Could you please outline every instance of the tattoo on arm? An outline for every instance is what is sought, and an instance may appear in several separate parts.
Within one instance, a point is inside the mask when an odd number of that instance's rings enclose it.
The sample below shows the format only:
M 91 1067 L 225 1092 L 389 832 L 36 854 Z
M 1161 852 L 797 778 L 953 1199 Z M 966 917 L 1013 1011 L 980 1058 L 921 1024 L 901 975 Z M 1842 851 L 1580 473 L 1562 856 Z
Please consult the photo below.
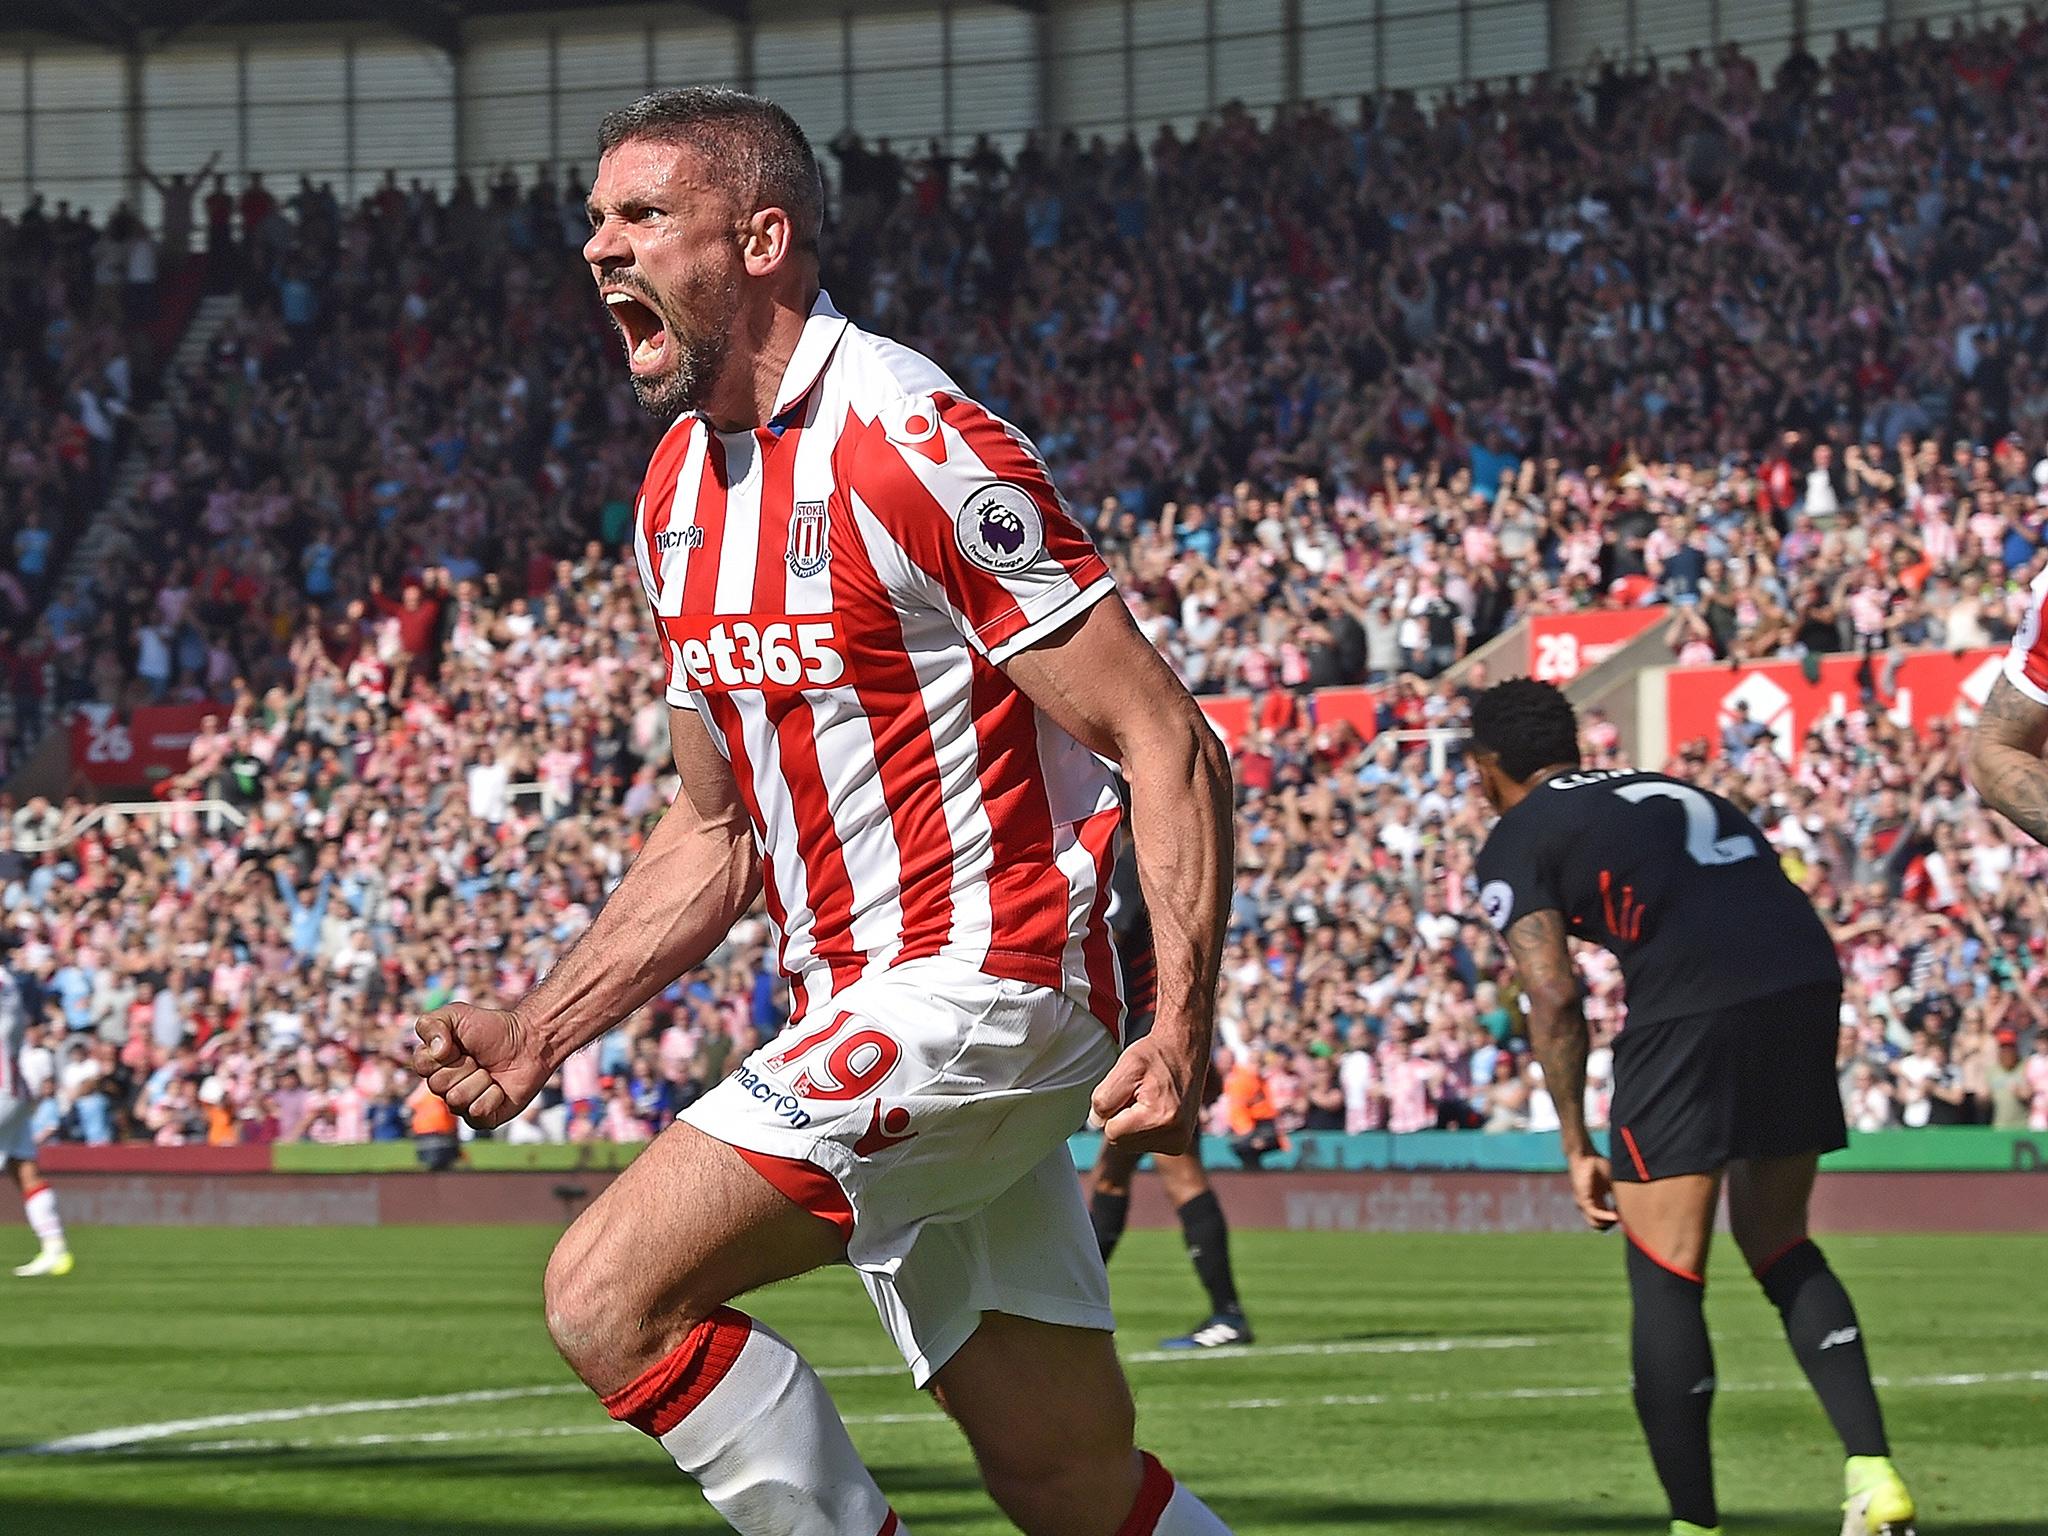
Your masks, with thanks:
M 2048 745 L 2048 708 L 2027 697 L 2002 676 L 1987 699 L 1970 746 L 1970 775 L 1983 799 L 2037 841 L 2048 845 L 2048 761 L 2043 761 L 2043 748 Z
M 1506 938 L 1528 1001 L 1530 1039 L 1559 1119 L 1562 1140 L 1567 1154 L 1593 1150 L 1583 1114 L 1589 1041 L 1579 985 L 1567 943 L 1564 917 L 1557 911 L 1529 913 L 1509 926 Z

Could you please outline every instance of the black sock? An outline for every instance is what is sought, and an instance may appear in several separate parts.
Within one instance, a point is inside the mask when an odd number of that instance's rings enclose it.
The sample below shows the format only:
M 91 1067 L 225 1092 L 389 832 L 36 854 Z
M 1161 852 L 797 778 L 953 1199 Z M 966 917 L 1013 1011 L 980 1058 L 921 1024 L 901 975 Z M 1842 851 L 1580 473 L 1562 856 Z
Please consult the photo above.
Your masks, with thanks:
M 1712 1475 L 1709 1425 L 1715 1384 L 1713 1356 L 1703 1314 L 1704 1283 L 1666 1268 L 1630 1241 L 1627 1251 L 1627 1269 L 1633 1305 L 1632 1350 L 1634 1402 L 1658 1476 L 1665 1489 L 1673 1518 L 1710 1528 L 1719 1522 Z
M 1126 1227 L 1129 1203 L 1129 1193 L 1112 1194 L 1097 1190 L 1090 1195 L 1089 1216 L 1102 1258 L 1106 1264 L 1111 1257 Z
M 1858 1321 L 1851 1299 L 1816 1245 L 1806 1239 L 1781 1255 L 1758 1276 L 1762 1288 L 1780 1313 L 1790 1346 L 1850 1456 L 1889 1456 L 1889 1448 Z
M 1228 1225 L 1217 1199 L 1212 1190 L 1205 1190 L 1177 1208 L 1190 1258 L 1200 1281 L 1208 1293 L 1214 1314 L 1241 1312 L 1230 1259 Z

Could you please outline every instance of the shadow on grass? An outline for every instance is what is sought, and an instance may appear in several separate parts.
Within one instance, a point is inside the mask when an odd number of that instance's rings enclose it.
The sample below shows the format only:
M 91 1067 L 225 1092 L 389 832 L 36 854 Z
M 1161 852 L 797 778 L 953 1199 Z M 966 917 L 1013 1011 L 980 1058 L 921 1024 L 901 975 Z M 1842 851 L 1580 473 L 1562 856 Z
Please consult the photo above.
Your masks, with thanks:
M 471 1517 L 171 1509 L 51 1495 L 5 1499 L 9 1528 L 46 1536 L 565 1536 L 626 1530 L 716 1530 L 715 1520 L 669 1475 L 659 1480 L 679 1494 L 676 1505 L 624 1524 L 618 1516 L 575 1516 L 574 1483 L 596 1481 L 611 1490 L 640 1480 L 609 1466 L 601 1471 L 562 1463 L 543 1468 L 564 1481 L 544 1511 Z M 1640 1513 L 1598 1512 L 1552 1503 L 1511 1507 L 1451 1500 L 1386 1504 L 1291 1498 L 1232 1501 L 1231 1514 L 1267 1527 L 1354 1532 L 1417 1529 L 1523 1536 L 1652 1531 L 1662 1523 Z M 1793 1536 L 1816 1529 L 1813 1511 L 1748 1512 L 1741 1525 L 1750 1536 Z M 883 1480 L 903 1492 L 974 1487 L 974 1477 L 894 1467 Z M 1943 1536 L 2039 1536 L 2042 1526 L 2011 1520 L 1943 1521 Z M 918 1527 L 942 1533 L 952 1522 L 926 1518 Z
M 222 1475 L 237 1467 L 259 1467 L 264 1476 L 353 1472 L 367 1476 L 403 1471 L 454 1480 L 465 1496 L 483 1486 L 504 1492 L 490 1503 L 502 1513 L 471 1516 L 438 1513 L 396 1514 L 336 1508 L 330 1512 L 221 1508 L 203 1503 L 195 1487 L 193 1504 L 105 1498 L 82 1492 L 18 1492 L 5 1486 L 9 1463 L 0 1462 L 0 1531 L 49 1536 L 594 1536 L 628 1531 L 708 1533 L 725 1529 L 674 1466 L 660 1459 L 589 1460 L 555 1456 L 447 1455 L 404 1459 L 410 1467 L 366 1450 L 362 1455 L 307 1452 L 200 1456 L 154 1455 L 124 1460 L 124 1467 L 169 1462 Z M 976 1471 L 965 1463 L 957 1466 L 876 1465 L 877 1478 L 898 1495 L 979 1490 Z M 638 1490 L 648 1495 L 644 1511 L 577 1514 L 587 1498 Z M 452 1502 L 447 1486 L 420 1485 L 420 1504 Z
M 1237 1519 L 1255 1518 L 1261 1525 L 1320 1531 L 1396 1531 L 1414 1529 L 1537 1536 L 1541 1534 L 1628 1532 L 1637 1536 L 1663 1529 L 1664 1519 L 1641 1511 L 1597 1511 L 1553 1502 L 1510 1505 L 1449 1500 L 1382 1503 L 1335 1498 L 1289 1497 L 1234 1500 L 1228 1508 Z M 1741 1510 L 1724 1515 L 1748 1536 L 1807 1536 L 1824 1526 L 1833 1530 L 1834 1514 L 1809 1510 Z M 2048 1526 L 2014 1520 L 1943 1520 L 1938 1527 L 1943 1536 L 2041 1536 Z

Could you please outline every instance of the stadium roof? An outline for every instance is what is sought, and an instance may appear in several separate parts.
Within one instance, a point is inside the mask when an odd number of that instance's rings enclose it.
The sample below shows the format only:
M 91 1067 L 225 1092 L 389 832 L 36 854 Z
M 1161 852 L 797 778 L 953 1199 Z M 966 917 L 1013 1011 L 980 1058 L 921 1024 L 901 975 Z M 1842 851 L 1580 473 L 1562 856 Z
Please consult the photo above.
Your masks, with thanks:
M 475 18 L 510 14 L 619 7 L 620 0 L 0 0 L 0 32 L 38 33 L 125 52 L 159 49 L 197 27 L 348 22 L 383 24 L 453 53 L 460 48 L 462 23 Z M 684 0 L 690 6 L 746 26 L 761 8 L 757 0 Z M 1018 9 L 1042 13 L 1048 0 L 1007 0 Z

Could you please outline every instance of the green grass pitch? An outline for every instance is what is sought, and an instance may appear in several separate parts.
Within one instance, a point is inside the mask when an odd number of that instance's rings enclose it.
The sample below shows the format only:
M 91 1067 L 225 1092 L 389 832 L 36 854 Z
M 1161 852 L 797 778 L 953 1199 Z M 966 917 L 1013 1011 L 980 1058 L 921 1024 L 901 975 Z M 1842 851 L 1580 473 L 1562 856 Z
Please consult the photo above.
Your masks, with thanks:
M 552 1233 L 539 1228 L 78 1231 L 79 1270 L 65 1281 L 0 1282 L 0 1531 L 108 1536 L 524 1536 L 724 1530 L 655 1446 L 610 1424 L 554 1358 L 538 1318 L 538 1282 Z M 1176 1234 L 1133 1233 L 1112 1270 L 1145 1442 L 1245 1535 L 1382 1531 L 1413 1535 L 1662 1531 L 1661 1504 L 1627 1401 L 1621 1252 L 1614 1238 L 1238 1234 L 1235 1251 L 1260 1345 L 1238 1356 L 1159 1359 L 1151 1346 L 1202 1310 Z M 1898 1458 L 1920 1495 L 1926 1536 L 2048 1533 L 2048 1238 L 1835 1238 L 1827 1246 L 1857 1298 L 1886 1394 Z M 1722 1384 L 1715 1427 L 1727 1531 L 1761 1536 L 1837 1531 L 1838 1451 L 1777 1332 L 1776 1318 L 1724 1243 L 1708 1292 Z M 983 1498 L 961 1440 L 906 1383 L 852 1278 L 842 1271 L 773 1290 L 750 1303 L 820 1364 L 877 1476 L 919 1536 L 990 1536 L 1008 1529 Z M 106 1449 L 52 1456 L 49 1442 L 126 1428 Z

